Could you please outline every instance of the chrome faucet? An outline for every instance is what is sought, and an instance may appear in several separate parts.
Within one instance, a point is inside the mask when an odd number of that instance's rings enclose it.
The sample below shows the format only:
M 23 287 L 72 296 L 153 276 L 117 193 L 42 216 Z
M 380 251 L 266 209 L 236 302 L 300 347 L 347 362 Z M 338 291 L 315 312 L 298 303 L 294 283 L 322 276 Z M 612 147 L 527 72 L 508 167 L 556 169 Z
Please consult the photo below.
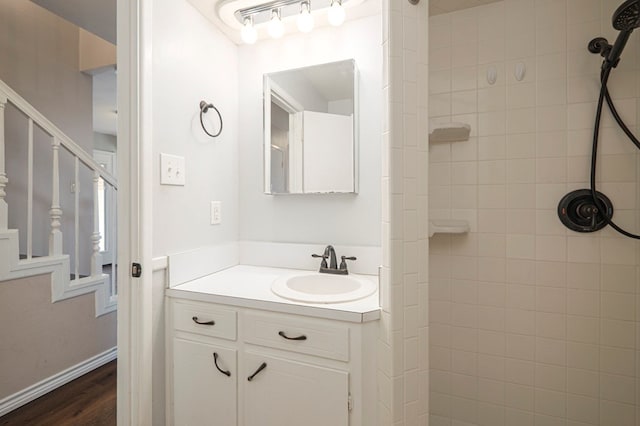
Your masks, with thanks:
M 322 261 L 319 270 L 320 273 L 328 273 L 333 274 L 346 275 L 349 273 L 347 267 L 346 260 L 357 260 L 357 258 L 352 256 L 350 257 L 345 256 L 341 256 L 341 262 L 338 268 L 335 250 L 332 245 L 327 245 L 322 255 L 312 254 L 312 257 L 317 258 L 322 258 Z M 327 259 L 329 259 L 329 264 L 327 264 Z

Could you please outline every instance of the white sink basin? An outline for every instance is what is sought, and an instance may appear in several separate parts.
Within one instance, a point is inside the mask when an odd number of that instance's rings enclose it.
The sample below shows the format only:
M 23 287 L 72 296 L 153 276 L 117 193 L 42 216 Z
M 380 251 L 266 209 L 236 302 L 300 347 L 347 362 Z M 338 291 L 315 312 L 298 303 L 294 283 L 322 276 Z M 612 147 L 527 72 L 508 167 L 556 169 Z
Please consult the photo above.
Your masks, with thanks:
M 338 303 L 352 301 L 364 298 L 374 293 L 377 287 L 374 281 L 359 277 L 350 275 L 338 275 L 315 272 L 283 277 L 276 279 L 273 283 L 271 289 L 278 296 L 291 300 L 310 303 Z

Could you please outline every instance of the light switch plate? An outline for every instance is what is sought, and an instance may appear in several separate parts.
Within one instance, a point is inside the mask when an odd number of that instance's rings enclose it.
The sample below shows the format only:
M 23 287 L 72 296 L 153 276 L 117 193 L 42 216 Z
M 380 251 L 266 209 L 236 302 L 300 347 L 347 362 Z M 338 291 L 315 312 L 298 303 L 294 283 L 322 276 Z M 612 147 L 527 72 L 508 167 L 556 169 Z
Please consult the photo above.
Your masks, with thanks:
M 185 186 L 185 174 L 186 170 L 185 165 L 185 159 L 184 157 L 161 153 L 160 158 L 161 165 L 160 166 L 161 173 L 160 178 L 160 184 L 165 185 L 174 185 Z

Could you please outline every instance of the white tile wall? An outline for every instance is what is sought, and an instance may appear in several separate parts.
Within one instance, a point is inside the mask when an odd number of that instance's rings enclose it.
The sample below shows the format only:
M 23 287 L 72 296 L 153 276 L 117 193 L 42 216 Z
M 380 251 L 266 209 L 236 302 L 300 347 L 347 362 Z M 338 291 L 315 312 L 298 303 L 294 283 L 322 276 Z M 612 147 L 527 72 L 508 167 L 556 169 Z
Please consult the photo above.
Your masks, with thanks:
M 428 144 L 426 137 L 428 130 L 428 1 L 415 6 L 404 0 L 383 0 L 384 102 L 388 109 L 385 115 L 383 142 L 383 227 L 382 316 L 379 346 L 379 403 L 380 425 L 427 425 L 429 421 L 429 357 L 428 300 L 427 287 L 429 250 L 427 221 L 428 207 Z M 463 72 L 453 80 L 448 66 L 440 81 L 431 84 L 443 92 L 451 92 L 451 84 L 462 85 L 475 80 L 475 75 Z M 432 202 L 444 210 L 453 207 L 448 191 L 438 195 Z M 474 113 L 465 106 L 476 101 L 462 98 L 455 100 L 455 106 L 461 114 Z M 435 107 L 449 114 L 451 107 L 450 94 L 447 99 L 434 99 Z M 461 210 L 475 208 L 474 197 L 470 196 L 455 207 Z M 455 58 L 469 61 L 463 53 L 472 54 L 474 49 L 465 51 L 463 45 Z M 441 51 L 441 55 L 447 62 L 451 61 L 450 52 Z M 451 167 L 447 165 L 443 173 L 451 177 Z
M 590 235 L 568 231 L 557 219 L 557 202 L 567 191 L 588 186 L 592 126 L 598 91 L 599 58 L 587 52 L 586 45 L 595 35 L 616 38 L 609 19 L 622 0 L 506 0 L 474 8 L 433 16 L 429 19 L 430 71 L 429 113 L 431 122 L 468 121 L 473 127 L 470 141 L 429 146 L 429 218 L 469 218 L 472 232 L 463 236 L 435 235 L 429 242 L 430 426 L 443 426 L 640 425 L 640 246 L 608 229 Z M 613 200 L 618 221 L 636 232 L 640 230 L 639 154 L 606 113 L 603 124 L 598 170 L 598 187 Z M 622 115 L 635 132 L 640 115 L 640 42 L 634 33 L 609 88 Z M 527 66 L 525 78 L 518 82 L 513 72 L 519 62 Z M 487 69 L 495 68 L 499 78 L 493 86 L 486 81 Z

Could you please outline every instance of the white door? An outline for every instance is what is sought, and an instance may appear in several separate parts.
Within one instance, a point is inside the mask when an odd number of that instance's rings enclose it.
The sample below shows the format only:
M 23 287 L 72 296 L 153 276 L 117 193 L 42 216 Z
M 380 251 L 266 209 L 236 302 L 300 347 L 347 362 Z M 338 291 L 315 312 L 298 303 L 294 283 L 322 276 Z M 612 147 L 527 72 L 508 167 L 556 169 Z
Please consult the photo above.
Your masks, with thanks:
M 237 419 L 237 366 L 236 351 L 212 345 L 179 339 L 174 339 L 173 392 L 173 408 L 174 418 L 171 424 L 182 426 L 235 426 Z
M 239 379 L 243 382 L 244 390 L 243 410 L 244 416 L 244 426 L 348 426 L 349 422 L 348 400 L 349 394 L 349 372 L 264 355 L 257 353 L 245 353 L 243 357 L 244 373 Z M 249 382 L 249 376 L 256 374 Z M 263 364 L 267 365 L 258 372 Z

